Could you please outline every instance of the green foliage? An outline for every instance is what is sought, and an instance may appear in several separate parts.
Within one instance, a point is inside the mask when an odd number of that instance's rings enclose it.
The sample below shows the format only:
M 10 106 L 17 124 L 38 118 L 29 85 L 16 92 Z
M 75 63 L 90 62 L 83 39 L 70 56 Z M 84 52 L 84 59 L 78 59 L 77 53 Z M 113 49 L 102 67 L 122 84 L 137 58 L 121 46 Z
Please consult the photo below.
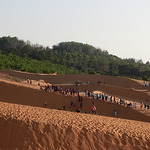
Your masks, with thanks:
M 38 73 L 52 73 L 56 72 L 60 74 L 69 74 L 80 73 L 77 70 L 69 69 L 64 66 L 50 63 L 49 61 L 40 61 L 29 58 L 25 57 L 27 58 L 22 58 L 13 54 L 10 53 L 9 55 L 0 54 L 0 70 L 7 69 L 18 70 L 27 72 Z
M 54 45 L 52 49 L 37 44 L 35 45 L 31 45 L 30 42 L 25 43 L 25 42 L 15 37 L 2 37 L 0 40 L 0 69 L 12 69 L 31 72 L 42 73 L 48 73 L 57 72 L 61 74 L 78 73 L 100 74 L 120 76 L 125 76 L 139 79 L 150 80 L 150 64 L 148 61 L 145 65 L 142 60 L 136 61 L 133 59 L 121 59 L 114 55 L 110 55 L 107 51 L 103 51 L 90 45 L 74 42 L 62 42 L 57 45 Z

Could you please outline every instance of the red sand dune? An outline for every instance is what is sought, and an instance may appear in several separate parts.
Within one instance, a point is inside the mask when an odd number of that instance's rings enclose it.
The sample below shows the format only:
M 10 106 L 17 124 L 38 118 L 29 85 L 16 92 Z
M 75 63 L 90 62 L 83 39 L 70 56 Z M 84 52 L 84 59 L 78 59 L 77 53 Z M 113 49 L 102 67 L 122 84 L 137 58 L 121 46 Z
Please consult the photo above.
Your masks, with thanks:
M 64 104 L 65 105 L 65 109 L 69 111 L 75 111 L 79 108 L 80 104 L 78 101 L 78 100 L 77 96 L 73 97 L 71 96 L 67 96 L 53 92 L 42 91 L 40 90 L 30 88 L 19 86 L 13 84 L 9 84 L 4 82 L 0 82 L 0 92 L 1 90 L 0 101 L 3 102 L 7 102 L 20 104 L 33 106 L 44 107 L 44 104 L 46 100 L 48 104 L 47 106 L 48 108 L 59 109 L 63 109 Z M 126 107 L 118 105 L 111 103 L 107 103 L 103 101 L 95 101 L 91 99 L 85 98 L 83 98 L 83 107 L 80 111 L 84 113 L 85 111 L 90 112 L 91 112 L 92 101 L 93 102 L 94 101 L 97 108 L 97 113 L 101 115 L 105 114 L 104 115 L 112 117 L 114 116 L 113 111 L 115 109 L 117 109 L 119 112 L 118 117 L 121 118 L 141 121 L 150 122 L 150 117 L 140 113 L 139 112 L 128 107 Z M 74 104 L 74 106 L 70 106 L 71 100 Z
M 84 149 L 87 150 L 119 150 L 117 149 L 125 150 L 150 150 L 150 117 L 130 108 L 98 100 L 99 101 L 94 101 L 97 108 L 98 115 L 85 114 L 84 111 L 91 112 L 93 99 L 83 98 L 83 107 L 80 113 L 70 112 L 76 110 L 79 106 L 78 97 L 67 96 L 53 92 L 39 90 L 38 86 L 26 84 L 27 83 L 21 82 L 28 79 L 37 80 L 43 80 L 50 83 L 57 84 L 64 87 L 70 87 L 77 88 L 80 90 L 100 90 L 112 95 L 130 99 L 133 100 L 146 102 L 149 105 L 150 95 L 148 90 L 142 86 L 142 81 L 137 81 L 130 79 L 118 77 L 89 75 L 43 75 L 10 71 L 1 71 L 0 79 L 0 145 L 0 149 L 29 149 L 72 150 Z M 89 81 L 96 82 L 99 80 L 106 83 L 101 85 L 93 84 L 95 85 L 81 85 L 76 87 L 75 85 L 65 85 L 67 84 L 71 84 L 78 80 L 83 81 Z M 118 109 L 118 116 L 114 118 L 113 109 Z M 63 109 L 64 104 L 67 111 L 53 110 L 58 108 Z M 42 108 L 46 100 L 47 102 L 47 108 Z M 70 101 L 73 101 L 74 105 L 70 106 Z M 134 87 L 134 91 L 130 89 Z
M 44 75 L 31 73 L 26 73 L 18 71 L 12 71 L 6 70 L 8 71 L 0 71 L 1 72 L 7 74 L 12 77 L 15 78 L 23 80 L 28 80 L 26 79 L 35 80 L 41 80 L 41 79 L 49 83 L 54 84 L 60 84 L 60 85 L 60 86 L 68 87 L 72 87 L 77 88 L 81 90 L 97 90 L 102 91 L 108 94 L 121 97 L 122 98 L 126 98 L 132 100 L 134 100 L 140 102 L 145 102 L 150 105 L 150 91 L 148 91 L 148 87 L 143 87 L 142 84 L 143 82 L 139 80 L 139 81 L 127 78 L 110 76 L 98 75 L 86 75 L 82 74 L 70 75 L 52 75 L 48 74 Z M 76 87 L 74 86 L 65 85 L 61 85 L 62 84 L 72 84 L 76 82 L 77 81 L 86 81 L 99 82 L 97 81 L 105 82 L 105 84 L 98 86 L 97 84 L 88 86 L 84 86 L 84 85 Z M 131 90 L 131 88 L 134 88 L 134 90 Z

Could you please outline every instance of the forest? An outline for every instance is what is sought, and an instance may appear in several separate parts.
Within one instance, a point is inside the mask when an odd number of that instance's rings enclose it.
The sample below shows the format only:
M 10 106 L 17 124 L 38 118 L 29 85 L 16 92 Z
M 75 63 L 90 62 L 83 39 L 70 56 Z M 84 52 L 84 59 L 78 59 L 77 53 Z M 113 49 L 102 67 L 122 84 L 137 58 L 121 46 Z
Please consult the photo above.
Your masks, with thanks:
M 26 42 L 22 40 L 20 40 L 16 37 L 12 37 L 8 36 L 9 37 L 0 37 L 0 70 L 10 69 L 15 70 L 30 72 L 37 73 L 52 73 L 56 72 L 60 74 L 75 74 L 79 73 L 90 74 L 99 74 L 104 75 L 121 76 L 128 77 L 150 81 L 150 63 L 149 61 L 145 63 L 141 60 L 136 60 L 132 58 L 126 59 L 122 59 L 114 55 L 110 55 L 107 51 L 103 51 L 99 48 L 96 48 L 90 45 L 71 41 L 72 42 L 62 42 L 57 45 L 55 45 L 51 48 L 47 47 L 37 44 L 33 44 L 29 41 Z

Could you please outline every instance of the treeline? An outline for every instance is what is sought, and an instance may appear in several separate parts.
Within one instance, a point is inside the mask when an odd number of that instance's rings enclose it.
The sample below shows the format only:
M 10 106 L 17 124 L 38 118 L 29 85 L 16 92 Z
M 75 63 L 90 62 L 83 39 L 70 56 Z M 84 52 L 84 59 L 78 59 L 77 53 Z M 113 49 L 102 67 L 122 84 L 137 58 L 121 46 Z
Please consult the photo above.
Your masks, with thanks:
M 3 55 L 5 54 L 0 53 L 0 70 L 9 69 L 13 70 L 17 70 L 26 72 L 39 73 L 55 73 L 57 72 L 59 74 L 72 74 L 79 73 L 79 71 L 77 70 L 70 69 L 65 66 L 54 64 L 53 64 L 48 61 L 41 61 L 26 57 L 24 58 L 17 56 L 13 54 Z
M 89 45 L 75 42 L 63 42 L 53 46 L 53 48 L 45 47 L 37 44 L 33 45 L 29 42 L 25 42 L 20 40 L 16 37 L 2 37 L 0 40 L 0 51 L 2 55 L 6 57 L 10 57 L 10 53 L 13 57 L 17 57 L 22 63 L 25 69 L 24 69 L 13 63 L 8 67 L 10 65 L 3 65 L 2 69 L 12 69 L 32 72 L 49 73 L 53 72 L 57 72 L 61 74 L 72 73 L 80 73 L 99 74 L 119 76 L 124 76 L 129 77 L 146 80 L 150 80 L 150 64 L 148 61 L 145 65 L 141 60 L 137 61 L 134 59 L 122 59 L 116 56 L 110 54 L 106 51 L 102 51 L 102 50 Z M 26 60 L 30 60 L 32 62 L 28 68 L 30 62 Z M 37 62 L 37 68 L 34 66 Z M 0 64 L 2 66 L 2 60 Z M 6 62 L 5 62 L 6 64 L 11 64 Z M 36 62 L 34 65 L 34 61 Z

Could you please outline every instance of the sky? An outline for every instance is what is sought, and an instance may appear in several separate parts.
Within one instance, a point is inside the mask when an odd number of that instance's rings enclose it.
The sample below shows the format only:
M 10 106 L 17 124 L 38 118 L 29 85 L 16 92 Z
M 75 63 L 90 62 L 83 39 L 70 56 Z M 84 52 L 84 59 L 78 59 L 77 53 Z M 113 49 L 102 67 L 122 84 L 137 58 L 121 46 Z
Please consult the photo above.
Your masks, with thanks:
M 111 54 L 115 55 L 121 58 L 134 58 L 136 61 L 141 59 L 144 63 L 150 60 L 150 0 L 0 0 L 0 37 L 7 36 L 17 37 L 22 40 L 26 41 L 29 40 L 33 44 L 38 44 L 51 47 L 61 42 L 73 41 L 88 44 L 101 49 L 106 50 Z

